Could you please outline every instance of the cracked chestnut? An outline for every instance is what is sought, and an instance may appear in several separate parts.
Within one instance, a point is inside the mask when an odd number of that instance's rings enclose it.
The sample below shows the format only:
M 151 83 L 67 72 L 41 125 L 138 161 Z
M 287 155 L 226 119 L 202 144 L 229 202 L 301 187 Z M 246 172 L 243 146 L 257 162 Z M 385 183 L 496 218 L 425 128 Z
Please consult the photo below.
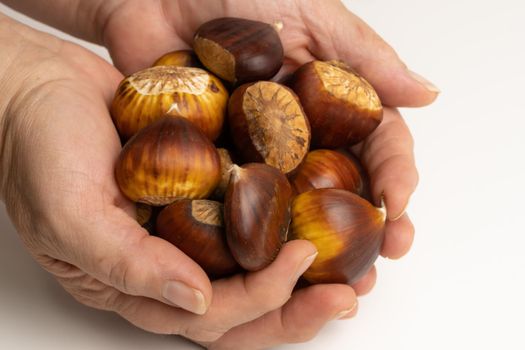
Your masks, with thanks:
M 258 271 L 270 264 L 275 258 L 286 240 L 290 221 L 290 207 L 292 196 L 292 189 L 285 176 L 277 169 L 261 163 L 251 163 L 241 167 L 233 166 L 231 178 L 225 198 L 224 211 L 224 216 L 226 228 L 227 241 L 233 256 L 240 266 L 249 271 Z
M 181 199 L 169 205 L 162 210 L 157 218 L 156 229 L 158 236 L 173 244 L 202 267 L 207 274 L 213 277 L 220 277 L 232 274 L 240 268 L 229 251 L 225 236 L 223 218 L 223 207 L 221 203 L 214 201 Z
M 308 152 L 310 144 L 310 126 L 307 118 L 296 95 L 288 88 L 275 82 L 259 82 L 243 85 L 234 91 L 230 99 L 228 109 L 228 122 L 233 141 L 236 149 L 245 162 L 263 162 L 280 170 L 286 174 L 292 172 L 301 163 Z
M 362 77 L 341 61 L 312 61 L 300 67 L 294 74 L 290 86 L 298 96 L 309 119 L 312 130 L 312 144 L 317 148 L 340 148 L 360 142 L 376 129 L 382 120 L 383 112 L 381 101 L 373 87 Z
M 318 253 L 316 259 L 304 274 L 303 277 L 311 283 L 343 283 L 352 284 L 358 281 L 372 266 L 379 254 L 383 242 L 386 213 L 385 209 L 375 207 L 366 200 L 355 194 L 341 189 L 318 189 L 301 194 L 294 199 L 292 206 L 292 214 L 291 235 L 293 239 L 302 239 L 309 240 L 317 247 Z
M 117 90 L 111 106 L 111 114 L 115 125 L 122 139 L 126 140 L 143 128 L 155 121 L 165 116 L 173 116 L 184 117 L 193 123 L 212 141 L 216 139 L 222 131 L 229 94 L 219 79 L 202 69 L 189 67 L 159 66 L 149 68 L 131 75 L 122 81 Z
M 158 206 L 166 205 L 180 198 L 206 198 L 214 191 L 220 180 L 220 160 L 216 148 L 202 132 L 187 119 L 180 117 L 166 117 L 155 122 L 142 130 L 126 143 L 117 160 L 115 171 L 116 180 L 122 192 L 133 201 Z
M 193 48 L 203 65 L 212 72 L 221 78 L 235 85 L 254 81 L 271 79 L 280 69 L 283 63 L 284 53 L 283 47 L 276 28 L 268 23 L 238 18 L 218 18 L 205 23 L 198 29 L 194 37 Z

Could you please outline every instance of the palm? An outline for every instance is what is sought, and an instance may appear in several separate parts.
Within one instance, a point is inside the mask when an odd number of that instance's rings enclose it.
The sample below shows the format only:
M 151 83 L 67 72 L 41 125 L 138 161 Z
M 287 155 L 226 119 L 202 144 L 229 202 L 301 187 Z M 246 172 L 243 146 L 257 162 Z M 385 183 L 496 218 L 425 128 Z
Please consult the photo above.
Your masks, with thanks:
M 213 18 L 226 16 L 256 19 L 268 23 L 279 21 L 284 22 L 284 28 L 281 33 L 281 38 L 285 49 L 286 63 L 295 66 L 306 62 L 314 58 L 309 50 L 314 46 L 315 42 L 322 41 L 323 37 L 329 37 L 328 33 L 320 30 L 320 25 L 313 20 L 303 16 L 304 13 L 319 13 L 318 9 L 307 9 L 306 6 L 314 7 L 319 5 L 312 3 L 305 4 L 300 7 L 296 1 L 256 1 L 242 2 L 242 6 L 229 6 L 223 1 L 208 1 L 204 0 L 190 1 L 176 1 L 156 0 L 145 4 L 139 0 L 127 1 L 115 16 L 111 17 L 108 21 L 105 33 L 105 41 L 117 67 L 128 74 L 148 66 L 164 53 L 177 49 L 183 49 L 191 46 L 194 33 L 200 24 Z M 325 55 L 335 56 L 335 49 L 324 47 Z M 336 11 L 337 7 L 332 6 L 327 8 Z M 340 6 L 339 2 L 332 1 Z M 315 32 L 315 36 L 310 35 Z

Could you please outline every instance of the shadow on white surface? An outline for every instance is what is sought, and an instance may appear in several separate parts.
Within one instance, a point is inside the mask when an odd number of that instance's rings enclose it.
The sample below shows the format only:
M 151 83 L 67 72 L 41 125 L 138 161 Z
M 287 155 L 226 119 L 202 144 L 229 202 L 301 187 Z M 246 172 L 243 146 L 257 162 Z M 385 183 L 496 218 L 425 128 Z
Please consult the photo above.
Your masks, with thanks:
M 2 205 L 0 211 L 0 314 L 10 315 L 10 318 L 0 317 L 0 349 L 31 349 L 37 347 L 41 349 L 61 348 L 86 349 L 142 349 L 146 348 L 165 349 L 199 349 L 201 348 L 181 338 L 174 336 L 162 336 L 148 333 L 133 326 L 113 313 L 91 309 L 78 303 L 46 272 L 35 262 L 23 246 Z

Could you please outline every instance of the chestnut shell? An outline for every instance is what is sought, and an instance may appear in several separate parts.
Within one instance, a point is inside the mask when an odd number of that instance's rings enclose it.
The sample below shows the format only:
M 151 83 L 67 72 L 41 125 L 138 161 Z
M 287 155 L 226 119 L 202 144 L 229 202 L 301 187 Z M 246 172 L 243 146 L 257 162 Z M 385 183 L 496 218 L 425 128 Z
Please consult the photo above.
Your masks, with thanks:
M 309 119 L 312 131 L 312 145 L 318 148 L 324 148 L 335 149 L 355 144 L 361 141 L 374 131 L 382 120 L 383 111 L 380 99 L 372 86 L 362 77 L 341 61 L 312 61 L 300 67 L 294 74 L 289 85 L 298 96 Z
M 220 80 L 216 77 L 202 69 L 189 67 L 161 66 L 156 66 L 138 72 L 124 79 L 120 84 L 115 94 L 111 107 L 111 114 L 115 125 L 122 139 L 126 141 L 140 130 L 157 120 L 166 116 L 184 117 L 193 123 L 213 142 L 220 134 L 223 127 L 229 94 Z
M 283 63 L 284 51 L 278 33 L 272 25 L 262 22 L 239 18 L 224 17 L 212 20 L 201 25 L 196 32 L 194 39 L 193 47 L 202 64 L 219 77 L 234 84 L 239 84 L 254 81 L 271 79 L 280 69 Z
M 318 149 L 308 153 L 302 163 L 293 174 L 289 176 L 290 183 L 296 194 L 307 192 L 314 189 L 330 188 L 343 189 L 357 194 L 363 197 L 367 198 L 369 192 L 368 187 L 369 182 L 363 168 L 356 157 L 348 152 L 322 149 Z
M 156 228 L 158 236 L 172 243 L 188 256 L 200 265 L 207 274 L 213 277 L 220 277 L 229 275 L 239 270 L 239 266 L 233 258 L 227 244 L 224 229 L 222 204 L 214 201 L 181 199 L 165 207 L 160 213 L 157 219 Z
M 115 173 L 117 182 L 122 192 L 131 200 L 157 206 L 169 204 L 179 198 L 206 198 L 214 191 L 220 180 L 220 160 L 216 148 L 200 130 L 185 118 L 179 117 L 166 117 L 155 122 L 138 133 L 124 146 L 116 162 Z
M 194 51 L 190 50 L 178 50 L 167 53 L 156 60 L 152 66 L 168 66 L 187 67 L 191 67 L 202 68 L 202 65 L 198 59 Z
M 276 168 L 287 174 L 295 170 L 303 160 L 309 150 L 311 134 L 308 118 L 305 114 L 297 97 L 293 91 L 279 83 L 262 81 L 243 85 L 234 91 L 228 105 L 228 123 L 234 144 L 237 151 L 246 162 L 263 162 Z
M 386 215 L 384 208 L 377 208 L 356 194 L 340 189 L 318 189 L 301 194 L 294 199 L 292 206 L 292 214 L 291 235 L 292 239 L 307 239 L 317 247 L 318 255 L 316 259 L 304 274 L 304 278 L 311 283 L 343 283 L 352 284 L 358 281 L 372 266 L 379 254 L 384 238 L 384 230 Z
M 227 242 L 236 261 L 245 269 L 249 271 L 256 271 L 264 268 L 274 260 L 287 237 L 290 220 L 290 206 L 292 198 L 292 189 L 285 176 L 278 170 L 265 164 L 251 163 L 241 167 L 233 166 L 232 175 L 225 198 L 224 211 L 224 216 L 226 227 Z

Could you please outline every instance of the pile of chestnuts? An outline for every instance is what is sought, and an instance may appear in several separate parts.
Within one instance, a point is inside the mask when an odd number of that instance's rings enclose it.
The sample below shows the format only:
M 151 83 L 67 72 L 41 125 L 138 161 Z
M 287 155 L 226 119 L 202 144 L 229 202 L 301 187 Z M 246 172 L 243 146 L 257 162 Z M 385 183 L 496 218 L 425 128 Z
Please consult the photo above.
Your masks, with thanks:
M 245 271 L 255 271 L 265 268 L 274 260 L 283 244 L 290 239 L 307 239 L 317 246 L 319 255 L 303 276 L 310 283 L 354 283 L 370 268 L 378 256 L 384 235 L 385 209 L 371 205 L 368 177 L 357 158 L 347 149 L 368 136 L 382 121 L 382 104 L 372 86 L 343 61 L 313 61 L 303 65 L 283 84 L 272 80 L 282 68 L 284 53 L 277 27 L 266 23 L 236 18 L 219 18 L 203 24 L 194 35 L 193 49 L 171 52 L 158 59 L 153 66 L 125 78 L 118 87 L 111 108 L 111 114 L 124 146 L 116 163 L 115 176 L 122 193 L 137 204 L 137 221 L 153 234 L 171 242 L 200 265 L 213 279 Z

